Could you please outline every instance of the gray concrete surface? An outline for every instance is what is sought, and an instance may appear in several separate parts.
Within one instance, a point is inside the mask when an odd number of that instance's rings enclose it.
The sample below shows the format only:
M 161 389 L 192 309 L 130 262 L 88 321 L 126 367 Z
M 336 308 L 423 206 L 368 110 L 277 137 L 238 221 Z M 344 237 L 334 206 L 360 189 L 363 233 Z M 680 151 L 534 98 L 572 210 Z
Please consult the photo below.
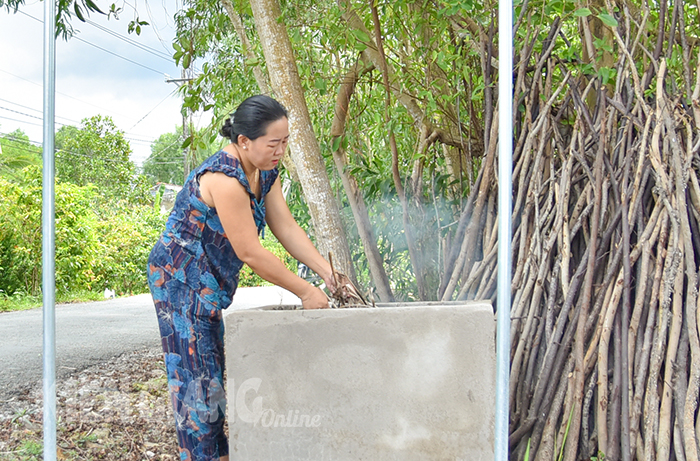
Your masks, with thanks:
M 150 294 L 112 299 L 99 302 L 56 305 L 56 370 L 58 379 L 75 371 L 133 350 L 160 347 L 157 323 Z M 43 316 L 42 308 L 0 314 L 0 399 L 7 400 L 18 390 L 36 385 L 42 380 Z
M 493 460 L 495 395 L 495 319 L 489 303 L 451 303 L 447 306 L 414 303 L 390 305 L 374 309 L 292 310 L 257 309 L 228 311 L 225 315 L 226 333 L 228 416 L 232 458 L 242 460 L 369 460 L 374 461 Z
M 148 348 L 161 349 L 157 320 L 150 294 L 86 303 L 56 305 L 56 367 L 58 379 L 71 373 L 131 351 Z M 41 308 L 16 312 L 0 313 L 0 403 L 8 400 L 19 391 L 40 384 L 42 379 L 43 315 Z M 261 287 L 257 288 L 240 288 L 234 297 L 234 301 L 229 309 L 245 309 L 267 305 L 299 302 L 294 295 L 278 287 Z

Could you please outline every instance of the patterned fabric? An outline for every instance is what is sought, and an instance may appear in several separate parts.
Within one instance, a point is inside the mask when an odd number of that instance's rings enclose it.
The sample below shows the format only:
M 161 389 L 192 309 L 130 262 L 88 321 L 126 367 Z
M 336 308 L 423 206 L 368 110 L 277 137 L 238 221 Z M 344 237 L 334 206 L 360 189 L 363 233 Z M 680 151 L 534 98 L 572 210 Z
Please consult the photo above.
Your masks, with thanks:
M 149 263 L 162 268 L 167 271 L 175 278 L 202 294 L 214 309 L 226 308 L 230 304 L 238 282 L 238 276 L 243 263 L 236 255 L 224 231 L 215 209 L 207 206 L 201 199 L 198 181 L 200 176 L 207 171 L 220 172 L 237 179 L 246 189 L 249 194 L 255 221 L 259 235 L 265 227 L 265 210 L 264 199 L 278 176 L 278 169 L 260 172 L 261 199 L 257 201 L 238 159 L 221 150 L 208 159 L 189 175 L 182 190 L 178 193 L 174 207 L 167 222 L 165 231 L 150 254 Z
M 149 266 L 149 284 L 153 294 L 160 331 L 169 390 L 175 418 L 178 442 L 180 449 L 180 461 L 217 461 L 229 452 L 228 443 L 224 431 L 226 399 L 223 381 L 224 359 L 222 310 L 211 309 L 197 292 L 173 277 L 170 273 L 156 266 Z
M 215 209 L 207 206 L 201 198 L 198 181 L 204 171 L 221 172 L 236 179 L 245 187 L 251 198 L 251 208 L 259 235 L 265 227 L 265 197 L 278 175 L 278 170 L 261 171 L 261 200 L 256 200 L 241 166 L 237 159 L 222 151 L 208 159 L 190 174 L 178 196 L 164 232 L 150 254 L 148 268 L 148 283 L 154 300 L 161 336 L 169 388 L 175 416 L 181 460 L 204 461 L 217 460 L 228 453 L 228 443 L 224 434 L 226 398 L 223 383 L 224 360 L 222 310 L 230 304 L 237 286 L 239 272 L 243 264 L 236 255 L 224 231 Z

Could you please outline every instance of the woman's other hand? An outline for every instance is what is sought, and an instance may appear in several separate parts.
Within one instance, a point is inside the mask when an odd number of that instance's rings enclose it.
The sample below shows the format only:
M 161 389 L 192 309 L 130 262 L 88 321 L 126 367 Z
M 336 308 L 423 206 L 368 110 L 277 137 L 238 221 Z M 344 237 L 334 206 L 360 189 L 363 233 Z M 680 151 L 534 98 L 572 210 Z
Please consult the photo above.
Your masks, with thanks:
M 331 296 L 339 307 L 346 307 L 349 305 L 367 305 L 366 301 L 352 282 L 349 277 L 342 273 L 335 271 L 334 276 L 327 280 L 326 283 L 331 293 Z
M 301 297 L 302 304 L 304 309 L 312 309 L 329 308 L 329 300 L 326 294 L 320 289 L 314 286 L 309 284 L 309 288 Z

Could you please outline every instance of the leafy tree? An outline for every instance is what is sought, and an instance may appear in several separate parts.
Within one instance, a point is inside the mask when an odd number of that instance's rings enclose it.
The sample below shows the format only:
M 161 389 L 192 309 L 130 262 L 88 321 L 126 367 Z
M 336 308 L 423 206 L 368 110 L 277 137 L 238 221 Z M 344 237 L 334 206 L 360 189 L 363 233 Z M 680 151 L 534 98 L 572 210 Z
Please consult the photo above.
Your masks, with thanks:
M 81 127 L 64 126 L 56 134 L 56 176 L 63 181 L 69 181 L 80 186 L 94 184 L 105 198 L 110 200 L 145 201 L 146 181 L 138 176 L 135 165 L 129 158 L 131 151 L 129 143 L 110 118 L 99 115 L 83 120 Z
M 280 16 L 280 6 L 278 0 L 271 0 L 267 3 L 257 2 L 251 3 L 253 15 L 269 72 L 272 85 L 278 99 L 289 108 L 291 120 L 290 156 L 295 164 L 305 166 L 297 171 L 297 175 L 304 190 L 319 250 L 325 255 L 332 250 L 338 267 L 354 278 L 354 269 L 350 259 L 350 252 L 337 203 L 333 199 L 331 186 L 318 141 L 314 133 L 296 66 L 291 43 L 284 22 Z M 217 30 L 217 25 L 225 25 L 227 18 L 220 5 L 206 0 L 190 2 L 177 16 L 178 27 L 181 31 L 174 45 L 176 60 L 187 69 L 195 58 L 211 51 L 202 46 L 211 45 L 218 48 L 218 39 L 222 36 Z M 213 79 L 205 78 L 205 85 L 200 78 L 192 85 L 183 86 L 185 95 L 183 108 L 193 109 L 213 107 L 223 108 L 250 95 L 240 91 L 250 83 L 251 78 L 243 78 L 225 83 L 224 93 L 234 92 L 232 99 L 214 92 L 206 83 L 213 83 Z M 234 61 L 215 69 L 216 74 L 227 72 L 226 68 L 237 68 L 234 73 L 239 74 L 241 69 L 240 62 L 244 55 L 235 49 Z M 217 116 L 224 116 L 230 111 L 230 107 L 224 112 L 218 112 Z M 211 66 L 207 66 L 203 73 L 207 73 Z
M 19 178 L 18 171 L 27 166 L 41 164 L 41 148 L 30 143 L 28 136 L 19 128 L 11 133 L 5 135 L 0 138 L 0 176 L 10 177 L 15 179 Z
M 183 142 L 182 127 L 177 127 L 175 132 L 162 134 L 151 146 L 151 154 L 144 162 L 142 166 L 142 172 L 156 181 L 173 184 L 182 184 L 184 179 L 183 151 L 181 146 Z
M 427 4 L 422 8 L 402 2 L 382 7 L 380 27 L 387 28 L 385 46 L 388 63 L 389 86 L 400 106 L 396 109 L 385 107 L 385 88 L 376 84 L 381 78 L 377 44 L 365 24 L 373 22 L 365 3 L 300 1 L 286 5 L 282 15 L 286 23 L 307 105 L 328 169 L 337 168 L 334 185 L 340 204 L 348 208 L 341 213 L 350 233 L 361 237 L 352 241 L 353 261 L 371 272 L 371 279 L 360 277 L 376 286 L 383 299 L 392 299 L 389 283 L 383 281 L 382 271 L 392 272 L 392 285 L 402 288 L 401 298 L 437 298 L 441 269 L 441 258 L 450 228 L 440 229 L 441 222 L 454 222 L 458 217 L 457 205 L 473 180 L 473 169 L 463 154 L 468 149 L 475 159 L 483 149 L 478 147 L 478 130 L 465 127 L 459 113 L 478 115 L 470 98 L 456 98 L 454 87 L 462 85 L 463 75 L 479 76 L 479 60 L 462 60 L 463 48 L 456 47 L 449 18 L 439 14 L 439 7 Z M 190 9 L 183 10 L 174 56 L 187 66 L 195 58 L 210 56 L 203 73 L 185 88 L 185 104 L 189 109 L 212 108 L 223 117 L 244 88 L 250 88 L 252 74 L 272 67 L 270 56 L 264 56 L 261 35 L 251 13 L 267 9 L 261 2 L 237 3 L 224 2 L 225 14 L 218 1 L 198 0 L 189 3 Z M 402 219 L 372 219 L 385 214 L 374 211 L 386 203 L 363 202 L 373 197 L 367 189 L 381 180 L 389 188 L 390 200 L 397 201 L 388 208 Z M 392 155 L 386 128 L 393 129 L 397 155 Z M 434 184 L 449 186 L 434 201 Z M 365 160 L 390 176 L 378 178 Z M 411 260 L 408 267 L 386 262 Z M 399 223 L 399 230 L 385 226 L 384 222 Z M 265 88 L 267 83 L 256 77 L 258 87 Z M 231 25 L 221 24 L 227 14 Z M 406 27 L 406 17 L 415 23 Z M 461 191 L 454 184 L 464 184 Z
M 184 184 L 183 146 L 185 142 L 182 131 L 182 126 L 177 126 L 175 132 L 162 134 L 151 146 L 151 154 L 144 162 L 142 169 L 143 174 L 156 181 L 173 184 Z M 220 148 L 222 143 L 221 139 L 210 135 L 209 131 L 215 131 L 210 129 L 198 130 L 192 129 L 192 136 L 198 140 L 196 144 L 189 143 L 188 148 L 192 150 L 196 147 L 194 154 L 194 163 L 198 165 Z
M 496 83 L 500 77 L 514 80 L 513 211 L 512 256 L 513 260 L 510 437 L 512 459 L 523 459 L 527 449 L 532 459 L 589 459 L 603 456 L 610 459 L 698 459 L 697 424 L 700 365 L 698 318 L 700 200 L 698 148 L 700 144 L 699 11 L 696 2 L 516 1 L 514 11 L 514 69 L 504 69 L 498 59 L 497 1 L 445 0 L 430 2 L 393 1 L 389 2 L 291 0 L 275 19 L 287 24 L 298 74 L 328 169 L 335 163 L 335 191 L 353 235 L 361 236 L 363 245 L 353 248 L 361 274 L 368 267 L 365 214 L 395 293 L 409 299 L 495 299 L 497 274 L 497 193 L 498 135 Z M 254 11 L 265 2 L 191 0 L 188 20 L 179 25 L 175 57 L 186 65 L 213 52 L 207 71 L 185 88 L 189 108 L 213 107 L 221 117 L 243 88 L 251 88 L 254 70 L 273 69 Z M 222 28 L 222 2 L 233 25 Z
M 124 201 L 115 202 L 109 207 L 94 207 L 102 198 L 94 185 L 81 186 L 58 180 L 55 188 L 56 262 L 55 270 L 57 294 L 64 296 L 77 292 L 94 290 L 99 292 L 108 287 L 119 293 L 139 293 L 147 291 L 145 270 L 148 254 L 164 226 L 163 217 L 151 206 L 129 204 Z M 42 189 L 41 168 L 31 166 L 19 171 L 20 181 L 10 181 L 0 178 L 0 206 L 4 211 L 0 216 L 0 293 L 10 296 L 17 294 L 38 295 L 41 289 L 42 207 Z

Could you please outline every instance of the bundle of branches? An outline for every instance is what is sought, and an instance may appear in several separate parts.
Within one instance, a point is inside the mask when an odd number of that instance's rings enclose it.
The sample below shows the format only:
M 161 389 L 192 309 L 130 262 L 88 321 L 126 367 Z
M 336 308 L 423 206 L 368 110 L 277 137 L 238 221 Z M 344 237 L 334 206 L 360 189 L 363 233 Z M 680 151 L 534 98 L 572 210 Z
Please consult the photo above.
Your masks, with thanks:
M 605 454 L 605 459 L 698 460 L 700 359 L 698 278 L 700 202 L 700 65 L 691 72 L 688 46 L 682 31 L 666 32 L 663 17 L 656 51 L 643 49 L 646 15 L 634 36 L 625 10 L 619 20 L 628 27 L 609 27 L 619 54 L 616 81 L 604 86 L 599 77 L 574 76 L 573 66 L 552 54 L 557 37 L 565 37 L 557 20 L 537 55 L 532 52 L 539 32 L 535 28 L 516 60 L 514 128 L 513 201 L 510 420 L 511 459 L 522 459 L 528 445 L 530 460 L 589 459 Z M 461 221 L 457 237 L 463 243 L 448 261 L 448 275 L 441 289 L 443 298 L 495 299 L 497 252 L 497 128 L 490 127 L 488 147 L 477 182 Z M 669 74 L 666 58 L 677 45 L 685 58 L 678 75 Z M 641 74 L 633 57 L 646 54 L 649 64 Z M 676 80 L 686 83 L 675 89 Z M 662 46 L 668 36 L 673 42 Z

